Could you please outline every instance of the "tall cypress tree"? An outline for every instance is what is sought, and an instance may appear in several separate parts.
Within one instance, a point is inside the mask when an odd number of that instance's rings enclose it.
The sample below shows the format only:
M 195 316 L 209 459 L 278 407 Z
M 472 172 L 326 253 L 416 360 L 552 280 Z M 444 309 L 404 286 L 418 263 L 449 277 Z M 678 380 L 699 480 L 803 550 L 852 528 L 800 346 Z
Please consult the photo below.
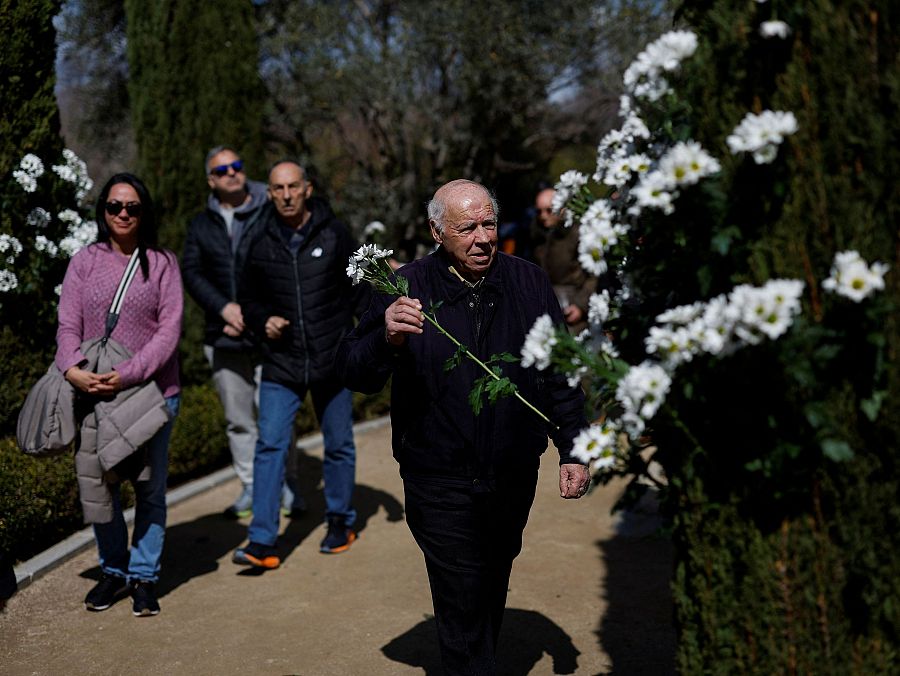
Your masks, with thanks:
M 207 189 L 201 167 L 204 154 L 210 147 L 221 143 L 235 146 L 246 159 L 250 176 L 260 176 L 264 169 L 261 128 L 264 93 L 258 71 L 258 54 L 253 6 L 246 0 L 224 0 L 214 3 L 198 3 L 185 0 L 161 0 L 153 2 L 126 0 L 130 98 L 134 131 L 138 150 L 138 169 L 160 206 L 163 227 L 161 238 L 167 245 L 179 250 L 190 215 L 201 207 Z
M 52 22 L 60 7 L 60 0 L 0 0 L 0 33 L 3 37 L 3 48 L 0 52 L 0 174 L 5 177 L 26 153 L 30 152 L 45 158 L 58 158 L 62 147 L 59 135 L 60 125 L 58 109 L 54 93 L 55 81 L 56 35 Z

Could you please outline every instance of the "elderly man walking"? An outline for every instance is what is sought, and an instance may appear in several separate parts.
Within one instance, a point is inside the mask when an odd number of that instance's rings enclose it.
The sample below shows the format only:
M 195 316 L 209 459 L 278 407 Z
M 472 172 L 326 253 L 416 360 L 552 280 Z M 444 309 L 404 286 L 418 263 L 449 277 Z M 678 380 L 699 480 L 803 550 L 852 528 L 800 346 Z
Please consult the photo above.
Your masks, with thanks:
M 556 426 L 552 428 L 515 398 L 503 399 L 474 415 L 467 398 L 478 374 L 468 359 L 447 372 L 444 366 L 456 347 L 422 319 L 422 304 L 441 303 L 435 313 L 443 326 L 481 358 L 506 351 L 518 353 L 533 322 L 545 312 L 558 324 L 564 321 L 548 277 L 534 264 L 497 252 L 497 203 L 481 184 L 458 179 L 440 187 L 427 207 L 431 232 L 439 247 L 436 252 L 397 271 L 409 281 L 409 297 L 376 296 L 360 323 L 343 344 L 338 362 L 349 388 L 375 393 L 392 377 L 393 450 L 404 484 L 407 523 L 425 558 L 445 672 L 452 674 L 494 674 L 495 653 L 513 560 L 521 549 L 522 535 L 535 494 L 539 462 L 550 434 L 560 453 L 560 495 L 565 498 L 579 498 L 589 484 L 589 470 L 569 456 L 574 437 L 585 424 L 582 391 L 568 386 L 565 378 L 507 363 L 504 372 L 518 385 L 524 397 L 544 411 Z
M 313 188 L 301 166 L 292 161 L 281 161 L 270 170 L 268 188 L 271 203 L 264 208 L 260 231 L 248 253 L 238 295 L 247 325 L 261 341 L 263 362 L 260 396 L 259 434 L 254 457 L 253 518 L 248 531 L 249 544 L 235 551 L 233 562 L 263 568 L 278 568 L 281 559 L 276 545 L 279 526 L 279 496 L 296 414 L 308 391 L 324 437 L 323 479 L 328 530 L 319 547 L 322 553 L 339 553 L 348 549 L 356 537 L 353 527 L 357 515 L 351 503 L 355 479 L 355 447 L 352 429 L 352 399 L 334 371 L 334 358 L 343 336 L 351 330 L 354 320 L 365 308 L 368 294 L 359 287 L 353 287 L 344 270 L 355 243 L 348 228 L 336 218 L 326 201 L 312 196 Z

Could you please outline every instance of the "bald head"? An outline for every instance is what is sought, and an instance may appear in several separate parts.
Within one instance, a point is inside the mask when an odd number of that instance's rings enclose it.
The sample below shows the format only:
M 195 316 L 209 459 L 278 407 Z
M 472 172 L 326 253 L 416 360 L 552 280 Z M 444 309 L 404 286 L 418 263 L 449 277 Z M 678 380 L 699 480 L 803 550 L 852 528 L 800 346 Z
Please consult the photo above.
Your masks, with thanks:
M 299 164 L 291 161 L 283 161 L 274 165 L 270 171 L 268 185 L 268 193 L 281 220 L 290 227 L 299 228 L 309 219 L 310 214 L 306 200 L 310 197 L 312 190 L 311 184 L 306 180 L 305 171 Z
M 457 271 L 465 278 L 473 282 L 483 277 L 489 269 L 496 255 L 497 241 L 498 207 L 495 199 L 483 185 L 470 180 L 458 179 L 441 186 L 435 193 L 428 205 L 429 222 L 433 238 L 440 244 L 451 259 Z
M 558 227 L 562 220 L 560 214 L 552 212 L 552 202 L 556 192 L 552 187 L 539 191 L 535 199 L 535 207 L 538 222 L 544 227 L 550 229 Z

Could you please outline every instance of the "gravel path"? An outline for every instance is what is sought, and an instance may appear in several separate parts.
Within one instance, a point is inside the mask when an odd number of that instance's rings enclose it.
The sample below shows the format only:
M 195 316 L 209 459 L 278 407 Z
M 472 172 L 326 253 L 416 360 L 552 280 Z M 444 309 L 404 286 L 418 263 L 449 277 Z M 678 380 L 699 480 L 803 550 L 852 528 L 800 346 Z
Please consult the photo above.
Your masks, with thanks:
M 309 510 L 302 518 L 282 521 L 283 567 L 260 575 L 230 563 L 231 552 L 244 541 L 247 523 L 227 521 L 219 513 L 239 492 L 236 478 L 171 507 L 160 592 L 161 615 L 135 619 L 128 599 L 99 614 L 85 611 L 81 601 L 99 575 L 94 548 L 87 549 L 20 591 L 0 617 L 0 674 L 154 674 L 392 675 L 441 673 L 423 559 L 403 520 L 402 487 L 390 449 L 390 428 L 386 424 L 357 434 L 358 455 L 356 504 L 360 517 L 361 537 L 346 554 L 327 556 L 317 552 L 322 535 L 321 446 L 308 444 L 301 456 L 301 469 Z M 657 520 L 651 513 L 609 514 L 622 484 L 602 487 L 579 502 L 559 499 L 553 449 L 544 456 L 537 498 L 525 534 L 523 551 L 514 566 L 499 653 L 502 674 L 672 674 L 675 642 L 669 586 L 672 565 L 670 543 L 657 535 Z

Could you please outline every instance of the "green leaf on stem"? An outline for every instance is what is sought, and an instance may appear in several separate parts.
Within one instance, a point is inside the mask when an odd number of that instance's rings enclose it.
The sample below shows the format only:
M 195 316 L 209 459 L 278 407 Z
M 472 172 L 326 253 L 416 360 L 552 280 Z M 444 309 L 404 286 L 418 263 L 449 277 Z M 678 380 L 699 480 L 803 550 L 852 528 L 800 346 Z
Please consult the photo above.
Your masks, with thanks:
M 887 391 L 884 390 L 874 391 L 871 397 L 860 402 L 860 408 L 869 420 L 871 422 L 875 422 L 879 413 L 883 402 L 887 395 Z
M 443 368 L 444 372 L 448 372 L 460 364 L 468 349 L 463 345 L 459 345 L 455 353 L 445 361 Z
M 473 411 L 476 415 L 480 414 L 483 404 L 482 396 L 483 394 L 486 381 L 490 379 L 488 376 L 483 376 L 475 381 L 469 395 L 469 402 Z
M 836 462 L 842 462 L 851 460 L 854 456 L 854 452 L 847 442 L 835 439 L 825 439 L 820 442 L 822 450 L 826 457 Z

